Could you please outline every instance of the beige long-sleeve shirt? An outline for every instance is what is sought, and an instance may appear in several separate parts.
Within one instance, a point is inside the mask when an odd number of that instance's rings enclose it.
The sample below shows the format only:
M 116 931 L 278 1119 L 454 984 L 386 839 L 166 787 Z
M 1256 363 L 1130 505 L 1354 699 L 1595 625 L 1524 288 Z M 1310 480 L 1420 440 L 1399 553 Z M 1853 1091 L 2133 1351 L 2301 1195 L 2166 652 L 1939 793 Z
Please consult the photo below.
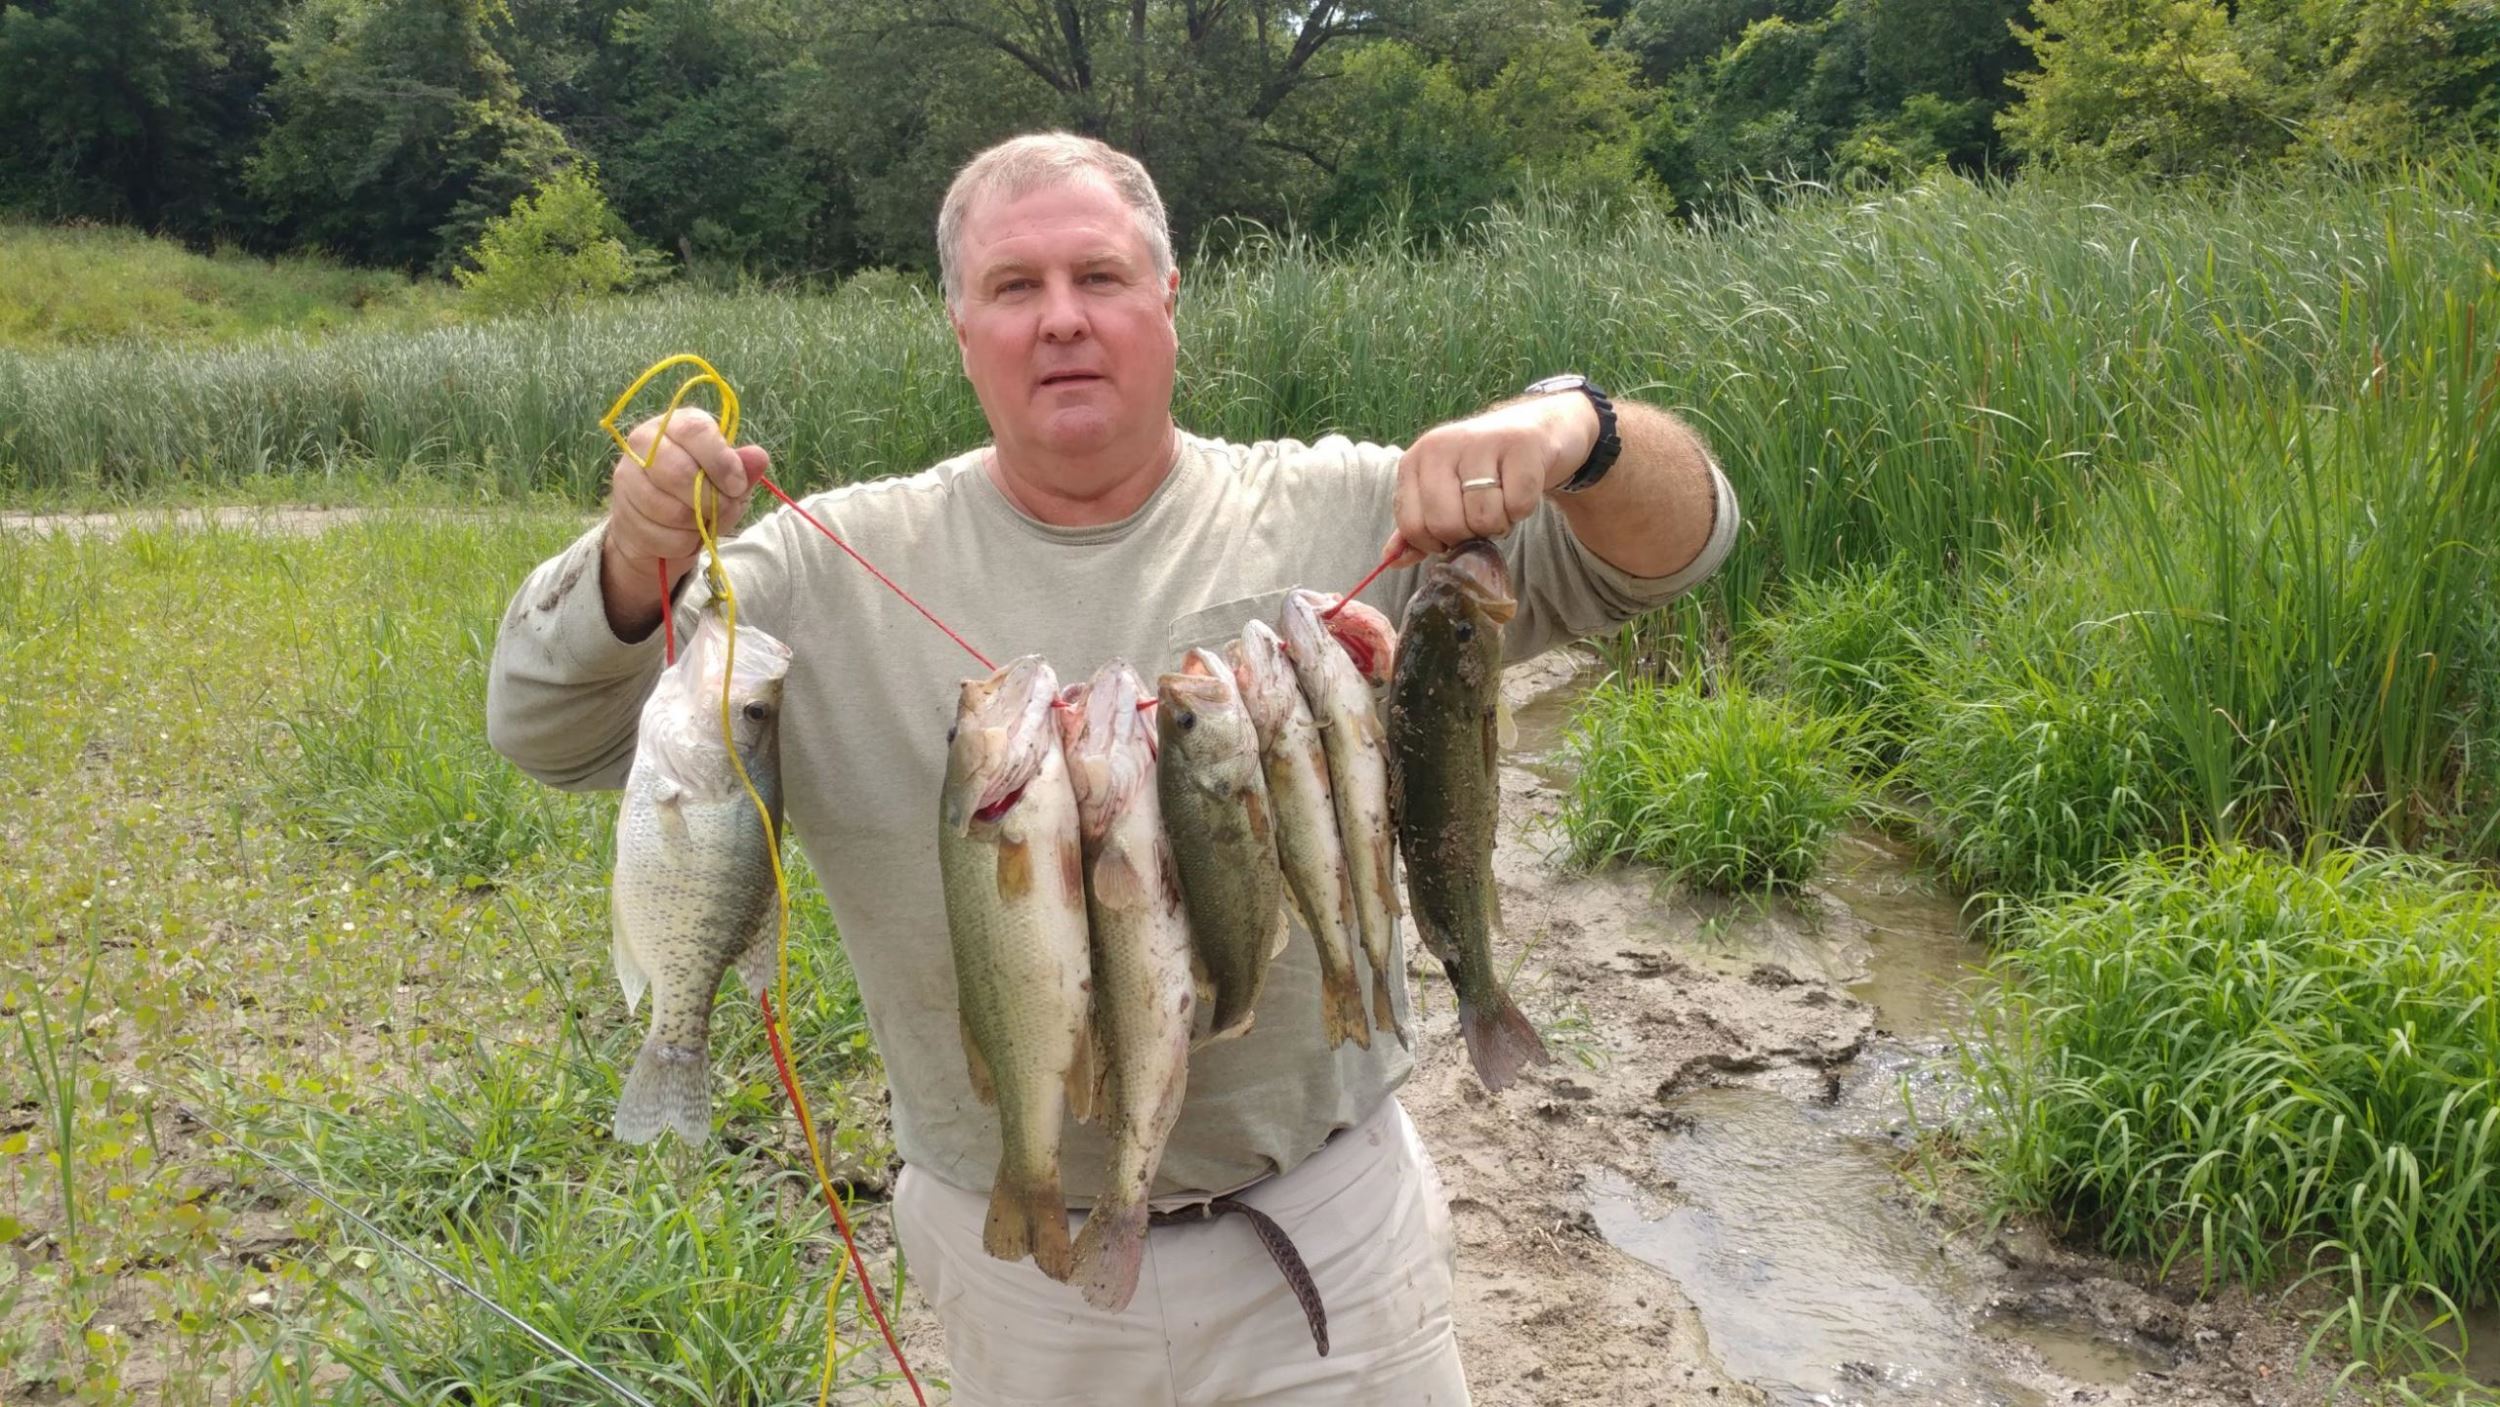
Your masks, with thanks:
M 1038 651 L 1070 682 L 1121 656 L 1150 680 L 1195 645 L 1220 645 L 1254 615 L 1273 621 L 1289 588 L 1342 591 L 1365 576 L 1391 529 L 1398 448 L 1332 438 L 1240 445 L 1183 435 L 1176 468 L 1138 511 L 1113 525 L 1061 529 L 1030 519 L 1005 499 L 973 451 L 915 475 L 836 488 L 806 499 L 808 510 L 996 662 Z M 957 1186 L 986 1191 L 996 1174 L 998 1120 L 969 1088 L 935 847 L 939 794 L 958 683 L 982 672 L 971 657 L 786 508 L 756 519 L 721 551 L 742 619 L 788 643 L 796 656 L 785 686 L 780 752 L 788 824 L 824 886 L 892 1087 L 893 1132 L 902 1157 Z M 1184 1107 L 1162 1160 L 1157 1192 L 1224 1191 L 1298 1164 L 1336 1130 L 1357 1123 L 1409 1075 L 1411 1056 L 1390 1036 L 1332 1051 L 1320 1036 L 1317 954 L 1299 931 L 1273 967 L 1253 1031 L 1193 1055 Z M 621 786 L 633 756 L 639 708 L 663 665 L 661 635 L 624 643 L 609 628 L 599 582 L 603 523 L 535 570 L 512 600 L 498 636 L 486 703 L 493 746 L 533 776 L 567 790 Z M 1708 543 L 1693 564 L 1668 579 L 1628 577 L 1580 546 L 1556 512 L 1541 508 L 1504 543 L 1521 606 L 1505 637 L 1513 661 L 1616 624 L 1677 596 L 1718 567 L 1737 533 L 1734 495 L 1714 472 L 1717 511 Z M 1070 1124 L 1063 1152 L 1063 1185 L 1074 1203 L 1088 1202 L 1105 1177 L 1107 1145 L 1099 1128 Z M 1396 621 L 1418 577 L 1411 568 L 1382 575 L 1363 595 Z M 704 598 L 699 574 L 676 608 L 682 638 Z

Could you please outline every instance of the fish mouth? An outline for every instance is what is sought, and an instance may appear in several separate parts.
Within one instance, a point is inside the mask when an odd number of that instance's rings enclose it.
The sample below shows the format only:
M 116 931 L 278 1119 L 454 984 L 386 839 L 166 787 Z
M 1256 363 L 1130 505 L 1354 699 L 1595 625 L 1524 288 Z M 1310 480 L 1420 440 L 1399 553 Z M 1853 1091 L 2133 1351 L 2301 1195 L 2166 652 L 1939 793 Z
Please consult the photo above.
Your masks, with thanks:
M 1481 538 L 1462 543 L 1435 565 L 1433 574 L 1454 584 L 1482 613 L 1498 624 L 1508 623 L 1516 614 L 1517 602 L 1513 596 L 1507 566 L 1495 545 Z

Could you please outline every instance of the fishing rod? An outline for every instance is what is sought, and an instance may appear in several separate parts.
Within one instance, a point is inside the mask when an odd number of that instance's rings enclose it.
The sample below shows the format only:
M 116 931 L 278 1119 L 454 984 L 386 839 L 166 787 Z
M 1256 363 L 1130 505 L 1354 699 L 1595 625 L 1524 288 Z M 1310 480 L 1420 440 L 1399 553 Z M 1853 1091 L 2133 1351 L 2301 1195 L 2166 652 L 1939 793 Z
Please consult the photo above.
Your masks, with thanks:
M 176 1111 L 253 1157 L 393 1249 L 484 1306 L 545 1349 L 564 1360 L 634 1407 L 658 1407 L 654 1402 L 603 1369 L 597 1367 L 456 1274 L 360 1214 L 277 1159 L 246 1142 L 178 1099 L 172 1102 Z

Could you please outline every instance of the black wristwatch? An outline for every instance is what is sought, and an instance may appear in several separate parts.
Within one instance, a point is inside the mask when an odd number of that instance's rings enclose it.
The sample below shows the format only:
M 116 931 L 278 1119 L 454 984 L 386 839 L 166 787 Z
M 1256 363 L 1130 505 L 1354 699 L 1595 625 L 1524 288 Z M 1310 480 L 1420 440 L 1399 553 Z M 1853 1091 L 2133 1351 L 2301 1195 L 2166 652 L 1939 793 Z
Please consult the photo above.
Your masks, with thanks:
M 1557 491 L 1571 493 L 1580 492 L 1599 482 L 1620 456 L 1621 446 L 1614 407 L 1605 392 L 1582 374 L 1564 373 L 1537 381 L 1525 388 L 1525 394 L 1536 395 L 1575 390 L 1587 395 L 1597 414 L 1599 427 L 1597 438 L 1588 458 Z

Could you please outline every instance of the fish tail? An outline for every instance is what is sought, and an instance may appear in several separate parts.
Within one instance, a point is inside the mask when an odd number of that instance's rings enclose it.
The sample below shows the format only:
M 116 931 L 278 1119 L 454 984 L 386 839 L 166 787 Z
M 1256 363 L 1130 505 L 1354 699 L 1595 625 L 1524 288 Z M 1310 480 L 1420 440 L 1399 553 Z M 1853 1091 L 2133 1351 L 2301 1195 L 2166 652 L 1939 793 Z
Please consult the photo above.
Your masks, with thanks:
M 1359 971 L 1350 964 L 1326 969 L 1322 975 L 1322 1010 L 1327 1040 L 1332 1048 L 1351 1041 L 1367 1051 L 1371 1045 L 1371 1021 L 1364 1000 Z
M 654 1036 L 643 1043 L 619 1096 L 613 1127 L 614 1137 L 634 1145 L 650 1143 L 664 1129 L 673 1130 L 690 1145 L 701 1146 L 709 1137 L 708 1063 L 705 1048 L 663 1042 Z
M 994 1187 L 984 1231 L 984 1248 L 990 1256 L 1011 1262 L 1030 1255 L 1041 1270 L 1055 1280 L 1068 1281 L 1073 1269 L 1067 1215 L 1056 1170 L 1025 1174 L 1003 1164 Z
M 1126 1308 L 1133 1297 L 1140 1277 L 1148 1223 L 1148 1208 L 1143 1204 L 1105 1201 L 1096 1204 L 1074 1242 L 1074 1283 L 1079 1285 L 1089 1303 L 1115 1312 Z
M 1375 954 L 1372 961 L 1373 984 L 1373 1020 L 1376 1029 L 1392 1031 L 1403 1046 L 1412 1050 L 1412 1037 L 1397 1016 L 1394 997 L 1396 979 L 1392 976 L 1385 955 Z
M 1551 1058 L 1537 1032 L 1506 994 L 1497 988 L 1479 1000 L 1462 1000 L 1458 1013 L 1461 1032 L 1474 1067 L 1486 1089 L 1497 1092 L 1509 1086 L 1525 1065 L 1549 1063 Z

